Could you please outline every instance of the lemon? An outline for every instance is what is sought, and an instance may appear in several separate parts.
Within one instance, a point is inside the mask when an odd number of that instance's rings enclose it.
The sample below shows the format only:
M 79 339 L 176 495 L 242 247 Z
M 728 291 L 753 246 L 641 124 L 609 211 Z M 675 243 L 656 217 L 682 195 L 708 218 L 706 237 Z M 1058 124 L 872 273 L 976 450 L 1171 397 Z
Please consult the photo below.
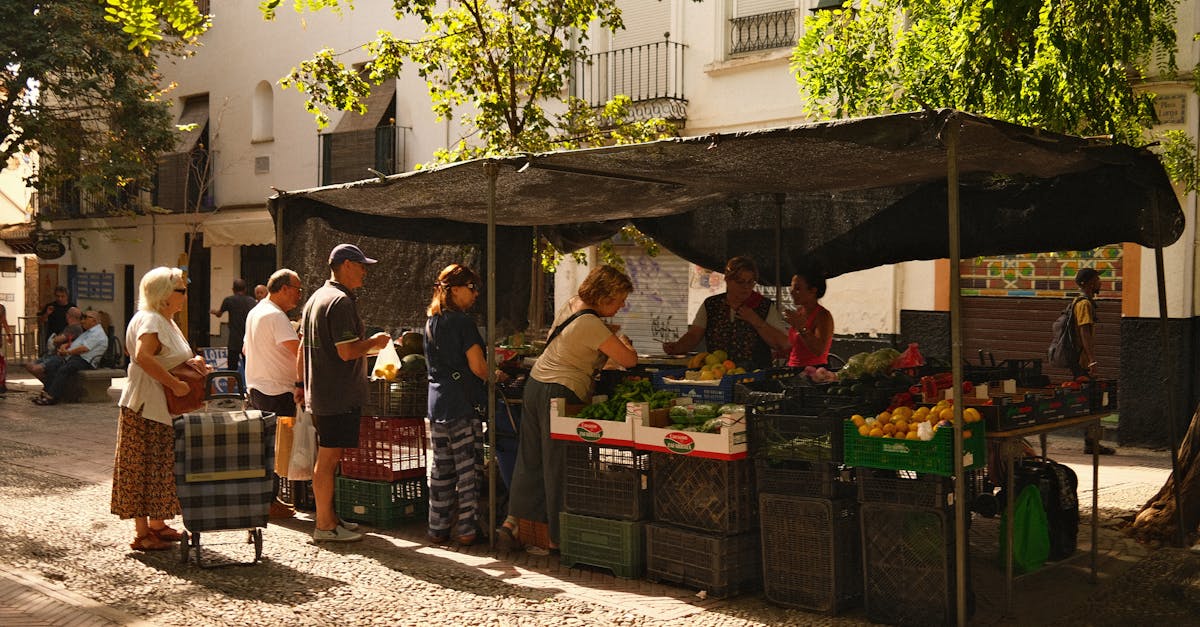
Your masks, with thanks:
M 963 413 L 964 421 L 970 423 L 979 422 L 981 419 L 981 415 L 978 410 L 972 407 L 969 407 L 964 409 Z
M 954 411 L 952 407 L 948 407 L 941 410 L 938 415 L 940 420 L 946 420 L 953 421 L 954 415 Z

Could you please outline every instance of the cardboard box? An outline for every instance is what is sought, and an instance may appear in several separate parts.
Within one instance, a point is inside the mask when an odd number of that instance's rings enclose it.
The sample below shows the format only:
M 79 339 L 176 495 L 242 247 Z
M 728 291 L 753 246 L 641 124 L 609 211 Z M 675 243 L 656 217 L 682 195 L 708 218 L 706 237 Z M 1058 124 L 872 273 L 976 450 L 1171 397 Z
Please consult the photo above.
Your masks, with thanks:
M 650 410 L 648 403 L 628 403 L 626 423 L 636 425 L 634 431 L 635 449 L 730 461 L 746 458 L 748 437 L 746 424 L 744 420 L 733 425 L 723 427 L 719 433 L 707 433 L 687 432 L 670 429 L 669 412 L 665 410 Z
M 583 405 L 568 405 L 565 398 L 551 399 L 550 408 L 551 439 L 615 446 L 634 447 L 634 423 L 627 418 L 625 422 L 576 418 Z

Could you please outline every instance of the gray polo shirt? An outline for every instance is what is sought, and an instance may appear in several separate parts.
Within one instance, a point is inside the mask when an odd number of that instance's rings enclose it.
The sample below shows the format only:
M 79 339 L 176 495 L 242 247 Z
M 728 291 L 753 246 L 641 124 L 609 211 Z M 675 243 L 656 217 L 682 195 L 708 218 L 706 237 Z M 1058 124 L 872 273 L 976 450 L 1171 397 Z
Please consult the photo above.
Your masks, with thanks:
M 366 400 L 367 386 L 366 357 L 361 357 L 351 361 L 343 361 L 337 352 L 337 344 L 364 339 L 364 326 L 358 314 L 354 295 L 345 287 L 331 280 L 315 291 L 304 306 L 301 325 L 305 366 L 306 408 L 314 415 L 336 415 L 360 410 Z

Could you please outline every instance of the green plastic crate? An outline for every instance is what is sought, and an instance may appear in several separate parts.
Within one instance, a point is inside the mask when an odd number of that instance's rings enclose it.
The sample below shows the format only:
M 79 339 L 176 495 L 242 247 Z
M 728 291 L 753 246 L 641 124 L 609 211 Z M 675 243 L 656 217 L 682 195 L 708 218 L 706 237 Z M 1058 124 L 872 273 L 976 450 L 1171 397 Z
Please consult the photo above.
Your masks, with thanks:
M 336 480 L 335 508 L 338 515 L 345 520 L 360 522 L 379 528 L 394 528 L 407 521 L 417 519 L 426 515 L 428 511 L 428 495 L 425 477 L 417 477 L 391 482 L 361 480 L 338 476 Z
M 562 512 L 560 516 L 560 543 L 559 548 L 562 565 L 569 567 L 584 564 L 610 569 L 615 576 L 628 579 L 638 578 L 643 574 L 645 567 L 645 522 L 615 520 L 578 515 Z
M 871 437 L 861 436 L 853 422 L 845 421 L 844 426 L 844 450 L 845 464 L 851 466 L 897 470 L 905 470 L 949 476 L 954 475 L 953 446 L 953 430 L 944 428 L 937 430 L 932 440 L 926 441 Z M 985 423 L 981 421 L 966 426 L 966 430 L 971 432 L 971 437 L 963 440 L 964 471 L 986 466 L 986 442 Z

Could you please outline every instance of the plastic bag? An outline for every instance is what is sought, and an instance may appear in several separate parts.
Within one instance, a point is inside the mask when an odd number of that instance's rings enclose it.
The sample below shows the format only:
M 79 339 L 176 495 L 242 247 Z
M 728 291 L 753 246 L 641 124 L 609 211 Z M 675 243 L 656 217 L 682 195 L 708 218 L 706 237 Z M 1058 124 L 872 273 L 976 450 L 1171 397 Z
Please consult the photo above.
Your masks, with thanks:
M 279 416 L 277 420 L 275 447 L 275 474 L 281 478 L 287 478 L 291 457 L 294 437 L 295 417 L 285 416 Z
M 1014 504 L 1013 518 L 1015 522 L 1013 529 L 1013 565 L 1020 572 L 1027 573 L 1040 569 L 1048 558 L 1050 553 L 1050 543 L 1048 522 L 1046 512 L 1042 502 L 1041 494 L 1035 485 L 1027 485 L 1020 493 Z M 1006 529 L 1008 521 L 1002 516 L 1000 531 L 1000 560 L 1004 559 L 1007 534 Z
M 376 358 L 375 365 L 370 378 L 373 380 L 383 379 L 388 380 L 394 380 L 401 369 L 402 365 L 401 359 L 396 350 L 393 342 L 389 341 L 385 345 L 379 352 Z
M 919 367 L 925 365 L 925 360 L 918 348 L 918 344 L 914 342 L 909 344 L 907 348 L 893 363 L 893 367 L 898 369 Z
M 293 434 L 291 455 L 286 476 L 290 481 L 307 481 L 312 479 L 317 455 L 317 443 L 316 430 L 312 420 L 311 414 L 301 408 L 297 413 Z

